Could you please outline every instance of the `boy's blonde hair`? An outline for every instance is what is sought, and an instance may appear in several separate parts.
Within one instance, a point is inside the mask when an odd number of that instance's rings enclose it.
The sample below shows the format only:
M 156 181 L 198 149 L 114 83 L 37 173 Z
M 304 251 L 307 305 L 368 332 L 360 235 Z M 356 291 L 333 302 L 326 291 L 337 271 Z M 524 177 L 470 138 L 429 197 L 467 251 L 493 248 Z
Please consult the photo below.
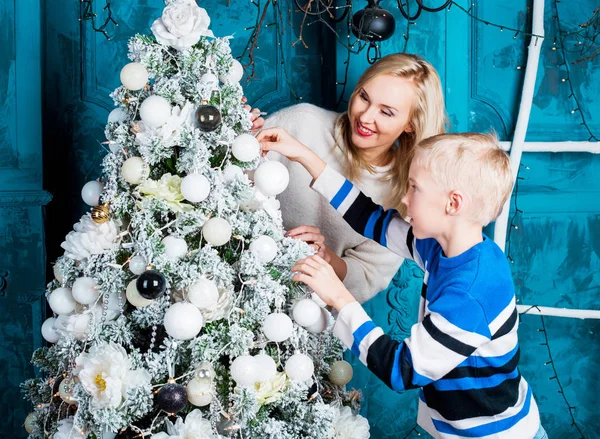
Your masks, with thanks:
M 469 207 L 466 213 L 469 218 L 485 226 L 496 219 L 501 211 L 512 190 L 514 180 L 509 157 L 499 146 L 498 139 L 494 133 L 487 134 L 477 133 L 454 133 L 437 135 L 420 142 L 416 149 L 415 162 L 430 172 L 433 179 L 443 191 L 461 190 L 470 200 Z
M 430 63 L 415 55 L 403 53 L 399 53 L 386 56 L 371 66 L 361 75 L 349 100 L 349 106 L 364 85 L 381 74 L 410 79 L 413 83 L 416 94 L 416 100 L 411 109 L 410 116 L 411 132 L 403 132 L 397 140 L 397 147 L 392 146 L 393 150 L 393 166 L 385 178 L 394 182 L 389 198 L 383 203 L 388 207 L 394 207 L 404 213 L 405 207 L 400 201 L 408 189 L 408 172 L 415 145 L 422 140 L 431 136 L 445 132 L 447 120 L 441 82 L 436 70 Z M 341 148 L 345 157 L 345 164 L 346 176 L 350 181 L 359 180 L 362 168 L 374 173 L 374 169 L 366 160 L 362 151 L 352 143 L 352 130 L 349 111 L 339 117 L 336 123 L 336 146 Z

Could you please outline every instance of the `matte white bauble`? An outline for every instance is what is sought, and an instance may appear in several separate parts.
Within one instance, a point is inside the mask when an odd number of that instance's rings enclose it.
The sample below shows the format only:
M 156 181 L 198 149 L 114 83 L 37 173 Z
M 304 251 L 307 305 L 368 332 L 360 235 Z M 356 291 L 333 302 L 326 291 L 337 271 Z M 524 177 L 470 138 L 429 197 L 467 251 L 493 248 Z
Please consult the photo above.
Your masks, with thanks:
M 245 133 L 238 136 L 234 141 L 232 145 L 232 152 L 234 156 L 239 160 L 243 162 L 249 162 L 254 160 L 259 157 L 260 153 L 260 144 L 254 136 L 250 134 Z
M 56 320 L 53 316 L 44 321 L 41 327 L 41 332 L 44 339 L 50 343 L 55 343 L 60 339 L 60 334 L 56 330 L 54 326 Z
M 311 296 L 311 300 L 315 301 L 315 303 L 316 303 L 322 308 L 326 307 L 328 305 L 315 293 L 314 292 Z
M 125 181 L 131 184 L 139 184 L 142 179 L 147 175 L 148 169 L 147 165 L 141 157 L 131 157 L 126 160 L 123 164 L 121 169 L 121 173 Z
M 207 242 L 213 246 L 220 246 L 226 244 L 230 240 L 232 233 L 231 226 L 228 221 L 222 218 L 212 218 L 207 221 L 204 225 L 202 231 L 204 238 Z
M 99 205 L 99 200 L 104 188 L 103 184 L 98 181 L 94 180 L 86 183 L 83 187 L 81 191 L 81 196 L 84 202 L 88 205 L 94 207 Z
M 283 164 L 277 161 L 264 161 L 256 170 L 254 176 L 254 182 L 258 189 L 266 196 L 275 196 L 283 192 L 288 187 L 289 181 L 289 171 Z
M 58 282 L 62 284 L 64 281 L 64 277 L 58 265 L 58 264 L 55 263 L 53 266 L 53 273 L 55 278 Z
M 188 288 L 188 297 L 189 301 L 201 310 L 205 309 L 210 310 L 215 308 L 218 302 L 219 296 L 219 292 L 217 286 L 211 279 L 202 278 L 192 283 Z
M 353 369 L 350 363 L 343 360 L 340 360 L 333 363 L 330 370 L 328 376 L 331 382 L 339 386 L 343 386 L 350 382 L 353 376 Z
M 153 300 L 142 297 L 137 289 L 136 285 L 137 279 L 133 279 L 128 285 L 126 289 L 126 297 L 128 302 L 137 308 L 141 308 L 150 305 L 153 301 Z
M 253 356 L 248 355 L 244 355 L 236 358 L 232 363 L 230 367 L 231 376 L 238 385 L 245 386 L 250 386 L 255 384 L 257 375 L 257 364 Z
M 202 407 L 210 404 L 213 399 L 213 395 L 211 387 L 206 387 L 204 383 L 200 383 L 193 378 L 186 387 L 188 397 L 188 401 L 192 404 L 196 406 Z
M 72 326 L 70 331 L 75 337 L 79 339 L 83 339 L 87 338 L 90 324 L 94 318 L 93 313 L 86 313 L 82 314 L 79 314 L 72 316 Z
M 188 247 L 186 241 L 182 238 L 177 237 L 172 235 L 169 235 L 162 239 L 162 242 L 164 246 L 165 255 L 169 260 L 174 261 L 184 256 L 188 252 Z
M 95 302 L 98 298 L 100 294 L 98 290 L 98 286 L 96 282 L 93 278 L 89 277 L 82 277 L 75 280 L 72 287 L 72 295 L 75 300 L 81 304 L 85 305 L 89 305 Z
M 198 174 L 190 174 L 183 178 L 180 189 L 181 193 L 185 199 L 191 202 L 200 202 L 206 199 L 210 192 L 211 186 L 209 180 L 204 175 Z
M 228 165 L 223 171 L 223 177 L 226 183 L 227 182 L 231 182 L 243 176 L 243 171 L 239 166 L 235 165 Z
M 328 326 L 329 320 L 329 316 L 327 311 L 323 308 L 319 308 L 320 310 L 320 315 L 316 322 L 308 326 L 304 329 L 312 333 L 320 333 L 324 331 Z
M 263 323 L 263 331 L 268 340 L 275 342 L 281 342 L 287 340 L 292 335 L 293 329 L 293 322 L 287 314 L 281 313 L 272 313 L 266 317 Z
M 214 74 L 209 72 L 204 74 L 203 74 L 200 79 L 200 83 L 208 87 L 213 88 L 217 87 L 219 84 L 219 78 Z
M 147 262 L 143 256 L 138 255 L 133 257 L 132 257 L 129 263 L 129 269 L 132 273 L 136 275 L 140 275 L 145 271 L 147 270 Z
M 203 318 L 199 309 L 191 303 L 183 302 L 179 302 L 170 306 L 168 310 L 166 311 L 164 319 L 164 324 L 167 334 L 176 339 L 181 340 L 190 340 L 198 335 L 203 326 Z
M 48 303 L 55 314 L 68 314 L 72 312 L 75 308 L 77 303 L 73 298 L 71 289 L 67 288 L 58 288 L 49 295 L 48 299 Z
M 151 95 L 146 98 L 139 107 L 139 111 L 140 117 L 146 126 L 153 128 L 159 127 L 165 124 L 171 115 L 172 107 L 168 100 L 161 96 L 155 95 Z
M 149 75 L 146 67 L 141 64 L 136 62 L 133 62 L 128 64 L 123 67 L 120 73 L 120 79 L 124 87 L 130 90 L 138 90 L 144 87 L 148 81 Z
M 259 354 L 254 357 L 257 368 L 257 372 L 256 379 L 257 382 L 265 382 L 271 379 L 275 375 L 277 371 L 277 367 L 275 362 L 272 357 L 266 354 Z
M 234 82 L 238 82 L 242 79 L 244 72 L 243 67 L 240 62 L 234 59 L 232 65 L 228 73 L 223 75 L 220 75 L 219 78 L 223 83 Z
M 291 356 L 287 361 L 285 367 L 286 374 L 293 380 L 305 381 L 311 378 L 314 372 L 314 366 L 313 362 L 310 357 L 304 354 L 298 353 Z
M 249 250 L 254 253 L 255 253 L 259 260 L 264 264 L 271 262 L 277 255 L 277 244 L 275 240 L 269 236 L 262 235 L 257 238 L 250 243 Z
M 118 107 L 113 110 L 109 113 L 108 120 L 109 123 L 121 123 L 128 119 L 128 114 L 126 110 L 122 107 Z
M 306 327 L 310 326 L 317 322 L 321 314 L 321 308 L 317 304 L 317 303 L 310 299 L 302 299 L 294 305 L 292 312 L 293 317 L 296 322 L 301 326 Z

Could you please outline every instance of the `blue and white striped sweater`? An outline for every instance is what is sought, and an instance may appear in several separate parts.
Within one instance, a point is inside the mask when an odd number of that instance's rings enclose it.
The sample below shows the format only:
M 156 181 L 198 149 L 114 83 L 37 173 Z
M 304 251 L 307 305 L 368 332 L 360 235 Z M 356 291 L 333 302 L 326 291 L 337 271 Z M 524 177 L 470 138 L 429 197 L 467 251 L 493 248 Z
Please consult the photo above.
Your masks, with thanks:
M 418 323 L 412 327 L 410 336 L 402 342 L 392 339 L 376 326 L 358 303 L 347 304 L 339 313 L 334 332 L 368 368 L 394 390 L 399 391 L 420 387 L 419 424 L 433 436 L 439 438 L 481 437 L 490 438 L 533 438 L 540 425 L 538 409 L 529 387 L 518 371 L 519 351 L 517 335 L 518 320 L 511 274 L 502 251 L 485 236 L 483 242 L 454 258 L 446 258 L 437 242 L 432 239 L 419 240 L 414 238 L 411 227 L 393 210 L 385 211 L 365 196 L 348 180 L 327 166 L 313 185 L 357 232 L 380 243 L 401 256 L 413 259 L 425 272 Z

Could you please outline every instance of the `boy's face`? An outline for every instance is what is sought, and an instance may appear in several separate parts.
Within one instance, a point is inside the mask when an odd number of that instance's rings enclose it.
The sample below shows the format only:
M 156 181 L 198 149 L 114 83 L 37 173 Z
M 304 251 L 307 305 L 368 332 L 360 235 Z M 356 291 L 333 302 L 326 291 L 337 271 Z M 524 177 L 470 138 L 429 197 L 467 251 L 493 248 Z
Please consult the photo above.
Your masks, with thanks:
M 447 218 L 446 213 L 446 206 L 448 199 L 448 194 L 441 190 L 433 179 L 430 173 L 418 162 L 420 162 L 416 156 L 411 165 L 409 172 L 409 189 L 407 194 L 403 197 L 402 201 L 407 207 L 407 214 L 410 218 L 410 223 L 413 227 L 413 233 L 415 237 L 419 239 L 432 238 L 438 239 L 444 229 L 445 222 Z

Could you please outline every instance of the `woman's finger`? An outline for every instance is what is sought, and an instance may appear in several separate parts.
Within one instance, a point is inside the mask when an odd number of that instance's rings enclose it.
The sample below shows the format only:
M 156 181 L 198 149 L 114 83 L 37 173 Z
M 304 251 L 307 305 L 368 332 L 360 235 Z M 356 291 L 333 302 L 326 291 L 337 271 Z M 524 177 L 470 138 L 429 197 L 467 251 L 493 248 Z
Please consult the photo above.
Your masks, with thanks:
M 299 226 L 289 230 L 287 233 L 288 236 L 292 237 L 296 235 L 309 232 L 310 233 L 320 233 L 320 229 L 318 227 L 314 226 L 306 225 L 302 225 L 304 226 Z
M 324 236 L 320 234 L 310 233 L 299 234 L 301 235 L 289 236 L 295 239 L 297 239 L 302 241 L 307 242 L 317 243 L 323 245 L 324 243 Z

